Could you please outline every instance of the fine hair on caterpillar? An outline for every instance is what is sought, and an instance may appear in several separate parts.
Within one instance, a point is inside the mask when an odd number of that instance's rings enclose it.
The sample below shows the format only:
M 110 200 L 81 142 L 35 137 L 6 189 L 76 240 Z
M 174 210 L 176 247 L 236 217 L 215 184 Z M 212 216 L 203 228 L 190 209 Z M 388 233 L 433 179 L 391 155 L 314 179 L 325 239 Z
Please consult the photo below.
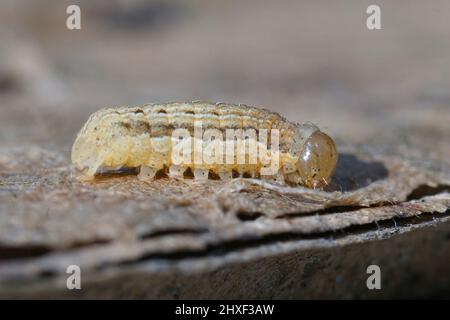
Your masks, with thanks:
M 163 171 L 171 177 L 183 177 L 184 173 L 189 170 L 193 173 L 195 179 L 207 179 L 212 173 L 224 180 L 239 176 L 273 180 L 290 185 L 301 185 L 312 188 L 318 188 L 330 183 L 336 167 L 338 155 L 334 141 L 311 122 L 299 124 L 289 121 L 274 112 L 241 104 L 237 105 L 232 104 L 194 101 L 192 102 L 173 102 L 132 107 L 106 108 L 93 113 L 79 132 L 72 148 L 72 163 L 81 173 L 80 177 L 84 180 L 93 180 L 100 171 L 108 170 L 112 171 L 122 168 L 139 168 L 139 180 L 152 180 L 158 172 Z

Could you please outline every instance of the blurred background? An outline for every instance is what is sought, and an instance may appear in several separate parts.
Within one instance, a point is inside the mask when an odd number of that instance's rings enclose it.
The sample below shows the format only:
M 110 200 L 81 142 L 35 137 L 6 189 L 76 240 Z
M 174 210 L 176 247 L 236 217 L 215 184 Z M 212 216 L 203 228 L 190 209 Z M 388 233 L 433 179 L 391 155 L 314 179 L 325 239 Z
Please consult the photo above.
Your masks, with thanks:
M 192 1 L 100 1 L 2 0 L 0 4 L 0 147 L 37 144 L 46 148 L 61 150 L 68 157 L 75 135 L 91 113 L 104 106 L 134 105 L 175 100 L 210 100 L 255 105 L 274 110 L 294 121 L 312 121 L 330 133 L 341 144 L 395 145 L 416 148 L 418 153 L 434 160 L 450 159 L 450 2 L 445 0 L 419 1 L 344 0 L 334 1 L 308 0 Z M 67 30 L 66 25 L 66 8 L 73 3 L 81 7 L 81 30 Z M 381 7 L 381 30 L 368 30 L 366 8 L 373 3 Z

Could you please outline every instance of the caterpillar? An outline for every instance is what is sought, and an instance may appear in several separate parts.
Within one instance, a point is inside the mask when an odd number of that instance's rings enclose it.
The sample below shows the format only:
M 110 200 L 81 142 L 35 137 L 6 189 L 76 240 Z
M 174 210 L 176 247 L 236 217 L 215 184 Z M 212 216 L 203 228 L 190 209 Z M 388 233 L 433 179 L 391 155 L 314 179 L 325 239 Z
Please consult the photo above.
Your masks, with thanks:
M 149 104 L 139 107 L 122 107 L 101 109 L 91 115 L 78 134 L 72 148 L 71 159 L 83 180 L 93 180 L 100 170 L 117 170 L 121 168 L 137 168 L 139 172 L 138 176 L 139 180 L 152 180 L 159 171 L 165 173 L 172 177 L 186 177 L 190 173 L 197 179 L 217 178 L 223 180 L 239 177 L 250 177 L 264 179 L 273 179 L 282 183 L 293 185 L 300 185 L 310 188 L 319 188 L 329 184 L 336 168 L 338 154 L 334 141 L 313 124 L 308 122 L 299 124 L 288 121 L 278 114 L 267 110 L 240 104 L 217 103 L 201 101 L 191 102 L 172 102 L 161 104 Z M 207 162 L 206 154 L 201 153 L 202 149 L 211 151 Z M 181 162 L 174 157 L 175 152 L 185 160 Z M 204 129 L 204 135 L 199 134 L 198 128 Z M 215 134 L 207 134 L 208 130 Z

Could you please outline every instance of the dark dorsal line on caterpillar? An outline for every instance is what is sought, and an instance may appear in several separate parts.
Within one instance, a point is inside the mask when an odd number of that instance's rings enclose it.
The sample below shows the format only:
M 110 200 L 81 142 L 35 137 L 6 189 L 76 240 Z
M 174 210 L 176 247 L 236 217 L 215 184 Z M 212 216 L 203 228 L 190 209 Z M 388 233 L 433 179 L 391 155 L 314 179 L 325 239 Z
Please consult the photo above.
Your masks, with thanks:
M 266 179 L 272 179 L 292 185 L 301 185 L 312 188 L 322 187 L 330 182 L 337 164 L 338 155 L 334 141 L 316 126 L 310 123 L 297 124 L 286 120 L 278 114 L 264 109 L 243 105 L 196 101 L 192 102 L 173 102 L 161 104 L 150 104 L 139 107 L 104 108 L 92 114 L 78 134 L 72 149 L 72 162 L 82 173 L 82 178 L 91 181 L 100 170 L 108 169 L 113 171 L 125 167 L 139 169 L 139 179 L 144 180 L 152 180 L 158 171 L 165 171 L 171 176 L 182 177 L 187 170 L 193 172 L 195 179 L 206 179 L 213 174 L 224 180 L 237 176 L 245 176 Z M 226 161 L 220 156 L 213 159 L 220 159 L 224 161 L 199 161 L 196 152 L 198 146 L 204 147 L 215 139 L 205 140 L 206 135 L 196 135 L 199 124 L 204 132 L 215 130 L 218 136 L 223 137 L 223 141 L 216 141 L 225 158 L 228 151 L 232 150 L 231 159 L 253 159 L 253 161 Z M 228 132 L 245 132 L 246 142 L 254 142 L 257 148 L 252 151 L 264 150 L 271 157 L 278 159 L 276 170 L 267 175 L 267 167 L 275 163 L 274 158 L 268 162 L 259 157 L 251 157 L 251 149 L 247 145 L 243 153 L 237 149 L 227 149 L 226 143 L 230 143 Z M 173 138 L 180 131 L 192 136 L 188 143 L 190 160 L 180 163 L 174 160 L 174 150 L 179 150 L 179 138 Z M 277 148 L 272 147 L 276 139 L 278 143 Z M 264 133 L 268 139 L 259 139 Z M 268 146 L 262 150 L 262 143 Z M 255 135 L 248 137 L 252 130 Z

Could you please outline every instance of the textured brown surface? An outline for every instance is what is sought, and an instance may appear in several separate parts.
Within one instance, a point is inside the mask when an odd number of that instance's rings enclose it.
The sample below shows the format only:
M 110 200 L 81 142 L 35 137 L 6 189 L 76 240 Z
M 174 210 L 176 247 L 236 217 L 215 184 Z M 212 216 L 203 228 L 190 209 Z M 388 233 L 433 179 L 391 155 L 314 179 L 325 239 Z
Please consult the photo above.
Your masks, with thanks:
M 383 30 L 370 32 L 364 26 L 366 4 L 343 1 L 340 5 L 313 1 L 268 1 L 263 4 L 213 1 L 207 6 L 177 3 L 163 6 L 138 2 L 128 8 L 103 2 L 81 4 L 85 20 L 81 31 L 71 32 L 63 27 L 65 4 L 58 7 L 39 0 L 37 6 L 8 0 L 1 5 L 0 54 L 0 297 L 37 298 L 319 298 L 412 297 L 449 296 L 450 280 L 447 267 L 450 260 L 450 113 L 448 96 L 450 56 L 448 13 L 449 5 L 446 1 L 416 2 L 416 7 L 401 1 L 380 3 L 383 11 Z M 69 151 L 77 132 L 92 112 L 103 106 L 125 104 L 132 105 L 176 99 L 205 99 L 265 106 L 295 121 L 312 120 L 336 138 L 340 155 L 336 176 L 329 188 L 323 191 L 284 187 L 246 179 L 228 182 L 159 179 L 151 183 L 141 182 L 134 175 L 106 176 L 91 184 L 77 181 L 69 164 Z M 66 290 L 66 267 L 74 263 L 82 268 L 82 291 Z M 382 267 L 382 291 L 366 290 L 367 266 L 374 263 Z

